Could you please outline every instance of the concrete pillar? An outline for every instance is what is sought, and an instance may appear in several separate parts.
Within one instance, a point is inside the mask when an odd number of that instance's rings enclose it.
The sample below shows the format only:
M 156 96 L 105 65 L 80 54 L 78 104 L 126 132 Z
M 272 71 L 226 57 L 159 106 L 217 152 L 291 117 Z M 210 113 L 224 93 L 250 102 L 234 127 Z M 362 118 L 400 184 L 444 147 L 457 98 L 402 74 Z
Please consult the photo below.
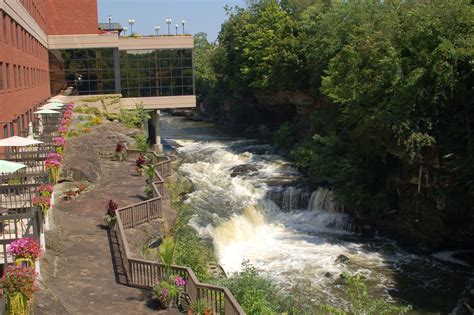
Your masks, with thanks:
M 161 111 L 157 110 L 152 112 L 152 125 L 154 129 L 155 143 L 153 150 L 158 153 L 162 153 L 163 151 L 163 147 L 161 143 L 161 139 L 160 134 L 161 134 L 160 129 L 160 123 L 159 118 L 160 112 Z

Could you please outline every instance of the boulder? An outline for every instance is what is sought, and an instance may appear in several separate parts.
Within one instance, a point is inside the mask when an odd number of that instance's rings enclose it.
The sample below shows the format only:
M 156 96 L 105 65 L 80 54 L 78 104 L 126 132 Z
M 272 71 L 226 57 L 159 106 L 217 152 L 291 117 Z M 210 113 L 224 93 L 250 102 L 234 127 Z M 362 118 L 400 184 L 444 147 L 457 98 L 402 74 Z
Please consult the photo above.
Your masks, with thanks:
M 242 164 L 244 165 L 239 165 L 231 168 L 230 170 L 232 171 L 231 176 L 232 177 L 240 176 L 245 175 L 250 175 L 255 173 L 258 172 L 259 167 L 249 164 Z
M 338 256 L 335 261 L 336 263 L 340 263 L 343 264 L 349 261 L 350 259 L 346 256 L 341 254 L 341 255 Z

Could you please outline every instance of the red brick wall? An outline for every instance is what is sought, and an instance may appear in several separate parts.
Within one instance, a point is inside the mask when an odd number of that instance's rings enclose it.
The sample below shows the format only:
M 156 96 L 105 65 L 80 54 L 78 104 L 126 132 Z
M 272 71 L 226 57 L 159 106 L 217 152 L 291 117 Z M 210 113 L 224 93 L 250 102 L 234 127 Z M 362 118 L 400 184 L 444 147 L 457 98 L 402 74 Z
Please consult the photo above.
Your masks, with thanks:
M 47 33 L 50 35 L 86 34 L 98 34 L 98 15 L 97 0 L 46 0 L 48 5 L 48 29 Z
M 26 113 L 50 97 L 48 65 L 48 50 L 43 46 L 33 37 L 16 23 L 12 23 L 12 19 L 0 10 L 0 72 L 2 84 L 0 86 L 0 137 L 4 137 L 4 126 L 8 124 L 9 136 L 11 136 L 11 126 L 14 127 L 15 135 L 19 134 L 17 121 L 25 121 L 20 124 L 20 128 L 28 125 L 27 117 Z M 7 89 L 7 63 L 9 66 L 9 86 Z M 6 27 L 5 33 L 3 28 L 4 24 Z M 32 115 L 29 113 L 30 121 Z M 5 23 L 2 22 L 5 16 Z
M 47 5 L 46 0 L 20 0 L 20 2 L 29 14 L 38 24 L 45 33 L 47 30 L 47 25 L 46 21 L 47 13 Z

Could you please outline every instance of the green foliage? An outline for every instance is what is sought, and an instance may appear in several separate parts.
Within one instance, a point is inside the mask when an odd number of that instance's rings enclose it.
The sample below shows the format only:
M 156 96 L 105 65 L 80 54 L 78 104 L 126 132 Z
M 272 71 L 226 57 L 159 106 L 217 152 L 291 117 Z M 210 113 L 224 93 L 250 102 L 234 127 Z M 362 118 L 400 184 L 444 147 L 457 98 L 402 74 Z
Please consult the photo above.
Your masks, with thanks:
M 202 299 L 197 299 L 191 302 L 190 309 L 191 310 L 193 315 L 205 315 L 210 313 L 205 313 L 210 309 L 211 309 L 208 302 L 206 300 Z
M 311 314 L 302 308 L 304 306 L 297 303 L 292 303 L 293 297 L 283 292 L 269 279 L 259 274 L 255 267 L 251 266 L 247 261 L 242 264 L 242 271 L 236 273 L 228 278 L 216 281 L 220 285 L 227 287 L 232 293 L 243 309 L 248 314 L 264 315 L 279 314 Z
M 139 133 L 134 137 L 135 141 L 135 143 L 134 148 L 141 151 L 146 152 L 148 151 L 150 145 L 149 142 L 148 136 L 144 133 Z
M 149 113 L 144 108 L 143 102 L 135 105 L 135 109 L 128 109 L 120 108 L 118 118 L 120 122 L 129 128 L 140 128 L 140 129 L 144 128 L 145 124 L 150 117 Z
M 190 267 L 194 272 L 200 281 L 205 281 L 209 280 L 211 276 L 208 268 L 210 263 L 217 261 L 211 244 L 208 243 L 201 239 L 196 230 L 188 224 L 193 214 L 192 210 L 190 206 L 182 203 L 182 199 L 184 191 L 182 185 L 174 183 L 172 184 L 168 184 L 167 188 L 170 193 L 172 206 L 177 210 L 177 218 L 171 230 L 171 235 L 173 235 L 177 243 L 176 250 L 176 263 L 185 266 Z
M 91 107 L 86 105 L 82 106 L 78 106 L 73 109 L 73 111 L 77 113 L 88 114 L 93 115 L 99 117 L 102 115 L 100 110 L 99 109 L 95 107 Z
M 324 314 L 347 315 L 345 314 L 362 315 L 381 315 L 398 314 L 400 315 L 408 313 L 411 309 L 411 307 L 401 307 L 381 299 L 375 299 L 370 297 L 365 284 L 359 274 L 352 276 L 348 274 L 344 274 L 346 292 L 351 303 L 349 312 L 347 312 L 343 309 L 334 307 L 326 304 L 321 305 L 321 310 Z
M 287 122 L 283 123 L 275 133 L 273 137 L 274 142 L 277 146 L 285 148 L 292 148 L 290 147 L 294 144 L 295 138 L 294 132 L 295 133 L 294 127 L 291 123 Z
M 169 236 L 165 237 L 159 247 L 159 251 L 158 255 L 161 263 L 165 265 L 165 268 L 168 275 L 170 275 L 170 268 L 175 262 L 176 257 L 175 254 L 176 244 L 173 238 Z
M 259 89 L 295 86 L 300 82 L 294 70 L 299 68 L 298 50 L 296 44 L 295 32 L 297 27 L 295 23 L 281 7 L 276 0 L 254 2 L 247 10 L 239 8 L 227 8 L 229 19 L 223 26 L 219 36 L 220 46 L 214 59 L 219 60 L 216 71 L 229 81 L 230 85 L 238 90 L 249 87 L 253 89 Z M 281 76 L 287 76 L 287 80 L 281 80 Z
M 179 240 L 176 249 L 176 263 L 179 265 L 190 267 L 194 272 L 200 281 L 206 281 L 210 279 L 210 275 L 208 269 L 209 263 L 216 261 L 216 259 L 212 247 L 206 244 L 199 236 L 195 229 L 189 226 L 184 226 L 177 231 L 175 235 Z
M 150 184 L 146 186 L 144 190 L 145 196 L 146 194 L 147 199 L 151 199 L 153 196 L 153 188 L 151 184 Z

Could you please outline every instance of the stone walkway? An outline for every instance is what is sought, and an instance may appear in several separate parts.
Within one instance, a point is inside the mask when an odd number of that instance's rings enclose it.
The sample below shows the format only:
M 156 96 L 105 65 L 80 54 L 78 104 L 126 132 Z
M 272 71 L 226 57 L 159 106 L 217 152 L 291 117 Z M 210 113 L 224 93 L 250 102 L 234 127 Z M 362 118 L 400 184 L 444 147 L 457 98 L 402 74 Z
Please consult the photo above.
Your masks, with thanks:
M 120 260 L 116 259 L 112 249 L 114 240 L 109 235 L 108 229 L 103 227 L 103 218 L 106 202 L 112 198 L 121 207 L 142 201 L 144 197 L 145 178 L 136 176 L 133 163 L 112 161 L 101 159 L 103 175 L 94 189 L 81 195 L 72 201 L 57 201 L 53 213 L 54 228 L 46 234 L 47 244 L 47 251 L 43 256 L 41 262 L 41 276 L 40 287 L 35 299 L 35 314 L 178 314 L 178 312 L 159 311 L 157 306 L 152 297 L 150 292 L 128 287 L 121 283 L 121 277 L 116 271 L 120 272 L 121 268 Z

